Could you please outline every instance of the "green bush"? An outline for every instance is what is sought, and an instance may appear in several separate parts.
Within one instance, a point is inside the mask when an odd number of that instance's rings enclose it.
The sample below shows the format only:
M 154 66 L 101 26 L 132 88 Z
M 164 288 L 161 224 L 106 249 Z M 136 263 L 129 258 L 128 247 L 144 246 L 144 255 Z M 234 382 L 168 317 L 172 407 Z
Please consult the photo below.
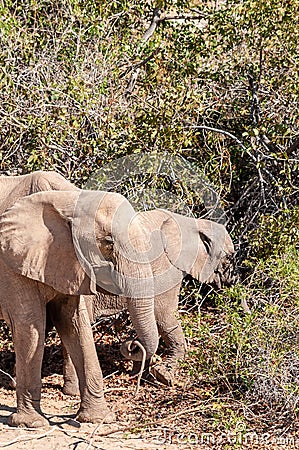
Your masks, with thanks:
M 213 312 L 202 310 L 199 324 L 196 316 L 191 317 L 185 316 L 183 322 L 186 335 L 195 347 L 191 350 L 187 364 L 189 372 L 197 382 L 211 387 L 218 394 L 226 394 L 243 402 L 248 415 L 256 414 L 261 422 L 270 425 L 275 418 L 275 427 L 278 422 L 285 425 L 294 419 L 298 413 L 299 341 L 298 333 L 299 301 L 298 281 L 299 277 L 299 248 L 293 247 L 285 248 L 284 254 L 274 256 L 258 263 L 246 284 L 236 285 L 226 290 L 216 298 L 216 305 Z M 242 300 L 246 300 L 251 308 L 251 314 L 246 314 L 241 306 Z
M 250 233 L 249 238 L 250 245 L 252 249 L 252 258 L 254 255 L 258 259 L 267 259 L 273 255 L 283 255 L 288 252 L 290 247 L 299 243 L 299 208 L 297 207 L 293 209 L 285 209 L 279 212 L 279 214 L 273 215 L 261 215 L 258 227 Z

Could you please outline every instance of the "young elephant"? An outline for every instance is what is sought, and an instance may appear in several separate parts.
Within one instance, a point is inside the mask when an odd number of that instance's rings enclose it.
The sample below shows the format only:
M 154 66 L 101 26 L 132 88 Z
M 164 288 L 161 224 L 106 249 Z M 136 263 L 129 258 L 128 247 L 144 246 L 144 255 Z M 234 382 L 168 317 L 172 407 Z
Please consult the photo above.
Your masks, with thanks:
M 158 209 L 150 211 L 139 213 L 146 232 L 151 238 L 150 260 L 154 276 L 155 288 L 155 317 L 160 335 L 168 348 L 168 355 L 165 361 L 151 367 L 151 374 L 164 384 L 171 385 L 174 379 L 178 359 L 184 358 L 186 345 L 182 329 L 176 316 L 180 289 L 183 278 L 187 273 L 202 282 L 213 284 L 219 287 L 230 284 L 232 280 L 232 257 L 234 249 L 231 239 L 224 226 L 208 220 L 190 218 Z M 127 307 L 125 299 L 118 296 L 99 293 L 97 297 L 85 297 L 86 301 L 89 306 L 89 313 L 92 320 L 115 313 Z M 73 395 L 77 393 L 76 375 L 69 356 L 64 352 L 64 393 Z M 122 345 L 121 350 L 124 356 L 135 361 L 140 361 L 140 350 L 130 340 Z M 138 362 L 134 362 L 136 371 L 140 365 Z M 150 375 L 145 373 L 145 377 Z
M 55 191 L 34 193 L 19 200 L 0 216 L 0 317 L 8 323 L 12 331 L 16 356 L 17 402 L 17 411 L 9 417 L 9 424 L 15 426 L 37 427 L 48 425 L 40 410 L 41 380 L 41 367 L 44 343 L 47 308 L 78 373 L 81 402 L 77 420 L 84 422 L 113 421 L 113 416 L 107 406 L 103 392 L 102 374 L 97 358 L 86 304 L 83 296 L 95 294 L 98 289 L 126 297 L 127 306 L 134 327 L 141 342 L 145 348 L 149 360 L 158 346 L 158 333 L 154 315 L 154 291 L 152 270 L 145 251 L 149 244 L 147 235 L 144 231 L 142 222 L 126 199 L 119 194 L 96 191 L 75 190 L 71 191 Z

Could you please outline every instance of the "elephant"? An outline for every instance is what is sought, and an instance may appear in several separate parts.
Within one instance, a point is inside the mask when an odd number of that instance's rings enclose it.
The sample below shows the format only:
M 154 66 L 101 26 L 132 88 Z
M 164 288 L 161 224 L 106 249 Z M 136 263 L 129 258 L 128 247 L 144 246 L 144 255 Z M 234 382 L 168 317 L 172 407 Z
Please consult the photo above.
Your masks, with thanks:
M 145 348 L 147 361 L 157 350 L 159 336 L 154 314 L 154 282 L 152 268 L 148 258 L 148 249 L 152 247 L 140 216 L 136 214 L 130 203 L 120 194 L 101 191 L 89 191 L 73 189 L 63 191 L 55 190 L 31 193 L 32 185 L 28 189 L 28 195 L 18 200 L 0 215 L 0 318 L 7 322 L 12 332 L 16 359 L 16 380 L 17 410 L 7 419 L 10 425 L 20 427 L 41 427 L 48 423 L 41 410 L 40 404 L 41 392 L 41 367 L 45 335 L 46 313 L 47 309 L 76 369 L 81 399 L 77 420 L 83 422 L 110 422 L 115 419 L 104 399 L 102 373 L 97 357 L 85 297 L 105 292 L 123 297 L 139 340 Z M 17 192 L 12 189 L 12 196 Z
M 175 376 L 178 360 L 184 358 L 186 345 L 183 332 L 176 315 L 181 284 L 184 276 L 188 274 L 203 282 L 211 284 L 219 288 L 224 285 L 230 285 L 233 278 L 233 260 L 234 248 L 231 238 L 223 225 L 207 220 L 190 218 L 164 210 L 157 209 L 138 213 L 148 235 L 154 237 L 152 240 L 154 248 L 150 259 L 155 281 L 155 318 L 157 323 L 159 334 L 168 348 L 168 354 L 166 360 L 161 363 L 152 366 L 149 373 L 149 359 L 143 377 L 152 381 L 157 380 L 166 385 L 172 385 Z M 119 296 L 100 292 L 96 297 L 86 297 L 91 322 L 100 317 L 111 315 L 127 308 L 126 299 Z M 70 357 L 64 349 L 64 364 L 63 368 L 64 380 L 64 394 L 76 395 L 78 391 L 77 378 Z M 133 371 L 139 371 L 141 355 L 137 347 L 129 340 L 121 345 L 121 352 L 126 358 L 135 360 Z

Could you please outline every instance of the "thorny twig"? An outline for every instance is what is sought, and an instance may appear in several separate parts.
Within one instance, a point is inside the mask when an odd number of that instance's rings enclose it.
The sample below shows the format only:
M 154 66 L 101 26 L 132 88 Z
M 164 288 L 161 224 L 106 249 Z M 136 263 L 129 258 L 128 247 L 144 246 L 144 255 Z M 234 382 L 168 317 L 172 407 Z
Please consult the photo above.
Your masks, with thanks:
M 9 377 L 12 382 L 15 383 L 15 379 L 8 373 L 1 369 L 0 368 L 0 372 L 7 376 L 8 377 Z
M 146 357 L 146 351 L 142 344 L 137 340 L 133 340 L 133 341 L 129 343 L 129 345 L 128 350 L 131 351 L 131 347 L 133 343 L 138 347 L 139 347 L 142 352 L 142 356 L 141 367 L 139 373 L 138 373 L 136 390 L 134 395 L 137 396 L 139 392 L 141 379 L 142 377 L 145 365 Z

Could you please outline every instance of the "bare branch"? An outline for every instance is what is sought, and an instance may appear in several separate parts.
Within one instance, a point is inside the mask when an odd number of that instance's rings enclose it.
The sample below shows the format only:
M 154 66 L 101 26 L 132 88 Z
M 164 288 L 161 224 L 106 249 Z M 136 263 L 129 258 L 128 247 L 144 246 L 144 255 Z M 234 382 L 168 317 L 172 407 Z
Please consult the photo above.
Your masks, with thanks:
M 260 110 L 259 106 L 258 89 L 258 84 L 254 76 L 250 74 L 248 74 L 249 87 L 250 87 L 252 97 L 250 115 L 252 121 L 254 125 L 258 125 L 260 121 Z
M 140 69 L 141 67 L 145 65 L 152 59 L 160 52 L 161 48 L 157 48 L 147 57 L 143 60 L 133 65 L 127 69 L 121 74 L 120 74 L 119 78 L 123 78 L 124 77 L 129 73 L 134 70 Z
M 15 379 L 8 373 L 1 369 L 0 368 L 0 372 L 9 378 L 10 378 L 11 381 L 14 385 L 15 383 Z
M 151 38 L 155 31 L 159 23 L 168 20 L 200 20 L 208 16 L 201 14 L 195 16 L 185 15 L 170 14 L 161 16 L 161 8 L 154 8 L 152 20 L 150 25 L 142 37 L 140 45 L 142 46 Z M 128 95 L 132 93 L 134 89 L 140 72 L 140 68 L 153 58 L 161 49 L 157 49 L 149 56 L 142 61 L 132 66 L 123 73 L 120 77 L 121 78 L 128 74 L 130 72 L 132 72 L 131 77 L 128 83 L 127 91 Z
M 256 162 L 258 162 L 257 161 L 256 157 L 252 154 L 236 136 L 231 133 L 224 130 L 218 129 L 216 128 L 203 125 L 199 126 L 188 126 L 184 128 L 198 129 L 210 131 L 219 133 L 227 136 L 235 140 L 242 149 Z
M 155 51 L 149 56 L 142 61 L 132 66 L 126 73 L 132 71 L 131 77 L 128 84 L 127 90 L 127 94 L 131 94 L 133 91 L 137 81 L 140 72 L 140 68 L 145 65 L 148 61 L 152 59 L 160 49 Z M 142 37 L 140 46 L 143 46 L 150 38 L 154 33 L 159 22 L 161 13 L 161 8 L 155 8 L 153 12 L 153 17 L 150 26 L 147 30 Z
M 279 147 L 271 141 L 269 139 L 265 134 L 263 134 L 259 136 L 259 139 L 264 148 L 271 151 L 271 152 L 275 152 L 279 151 Z M 263 157 L 267 157 L 268 156 L 263 154 Z
M 167 15 L 163 16 L 159 19 L 158 23 L 169 20 L 196 20 L 207 19 L 208 17 L 208 15 L 203 13 L 202 14 L 196 15 L 183 15 L 185 14 L 179 15 Z
M 135 394 L 133 395 L 137 396 L 139 392 L 141 379 L 142 377 L 145 365 L 146 357 L 146 351 L 142 344 L 139 341 L 135 340 L 131 343 L 133 344 L 133 343 L 139 347 L 142 353 L 142 360 L 140 370 L 138 374 L 137 380 L 137 384 L 135 392 Z
M 155 8 L 153 12 L 153 16 L 152 21 L 149 28 L 147 30 L 142 37 L 143 42 L 144 41 L 147 41 L 153 34 L 155 31 L 158 24 L 161 20 L 160 19 L 161 13 L 161 9 L 159 8 Z
M 257 158 L 250 152 L 236 136 L 231 133 L 224 130 L 219 129 L 203 125 L 201 126 L 191 126 L 186 128 L 201 129 L 207 129 L 205 130 L 216 132 L 227 136 L 235 140 L 238 144 L 250 157 L 255 163 L 256 168 L 258 173 L 260 185 L 262 199 L 264 204 L 266 204 L 266 201 L 264 185 L 266 184 L 266 182 L 263 177 L 261 170 L 259 166 L 259 157 Z

